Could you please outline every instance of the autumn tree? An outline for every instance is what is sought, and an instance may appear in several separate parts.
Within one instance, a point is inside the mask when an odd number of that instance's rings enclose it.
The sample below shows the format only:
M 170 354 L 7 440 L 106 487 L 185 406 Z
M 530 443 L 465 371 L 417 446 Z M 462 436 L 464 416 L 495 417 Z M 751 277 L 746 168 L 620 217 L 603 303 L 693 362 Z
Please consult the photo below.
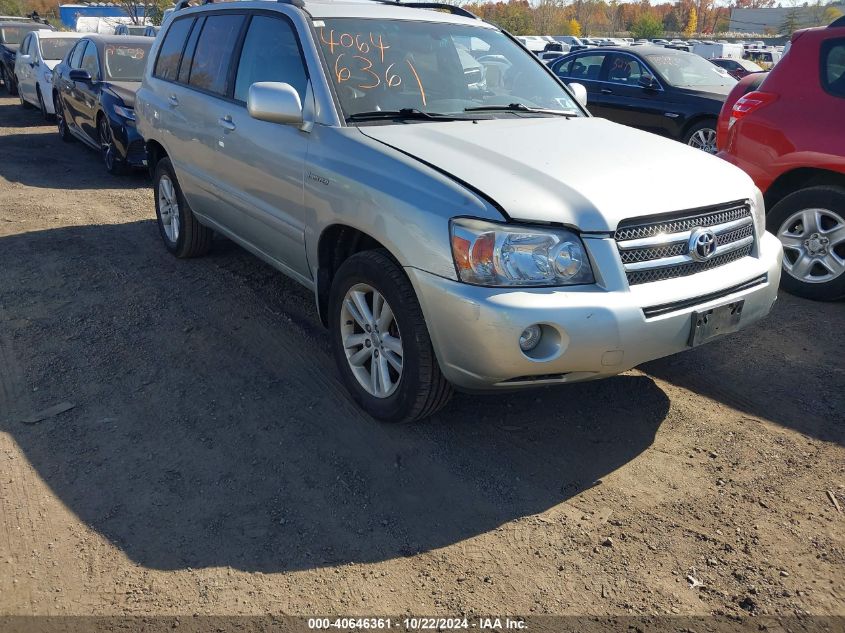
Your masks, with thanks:
M 687 22 L 685 27 L 683 31 L 685 37 L 689 38 L 693 36 L 696 32 L 698 28 L 698 16 L 697 11 L 695 6 L 691 6 Z

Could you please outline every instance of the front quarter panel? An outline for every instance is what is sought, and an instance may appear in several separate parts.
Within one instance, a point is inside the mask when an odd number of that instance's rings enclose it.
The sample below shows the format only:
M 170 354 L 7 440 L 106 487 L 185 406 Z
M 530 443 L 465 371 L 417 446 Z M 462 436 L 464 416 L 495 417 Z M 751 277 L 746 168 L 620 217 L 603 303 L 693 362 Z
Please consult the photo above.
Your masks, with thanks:
M 305 182 L 305 205 L 314 215 L 314 222 L 307 224 L 306 235 L 309 262 L 316 278 L 317 252 L 319 237 L 327 227 L 337 224 L 351 226 L 371 236 L 387 248 L 402 266 L 422 269 L 442 277 L 457 279 L 451 252 L 448 221 L 454 216 L 469 216 L 501 221 L 503 216 L 482 198 L 457 183 L 451 178 L 402 153 L 365 136 L 355 127 L 341 128 L 317 125 L 313 129 Z

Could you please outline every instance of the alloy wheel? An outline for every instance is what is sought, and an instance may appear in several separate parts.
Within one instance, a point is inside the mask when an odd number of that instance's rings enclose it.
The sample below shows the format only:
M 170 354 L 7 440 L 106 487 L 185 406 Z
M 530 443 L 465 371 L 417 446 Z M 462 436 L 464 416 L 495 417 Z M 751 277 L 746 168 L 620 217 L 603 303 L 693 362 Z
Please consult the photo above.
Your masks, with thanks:
M 798 211 L 785 220 L 778 230 L 777 235 L 784 248 L 783 268 L 794 278 L 806 283 L 826 283 L 845 273 L 845 220 L 838 213 L 825 209 L 812 208 Z
M 378 398 L 386 398 L 392 395 L 398 387 L 402 376 L 404 352 L 401 335 L 393 311 L 383 295 L 371 285 L 360 283 L 351 287 L 345 295 L 340 314 L 340 331 L 345 353 L 350 369 L 361 386 L 371 395 Z
M 699 149 L 711 154 L 715 154 L 717 152 L 716 145 L 716 130 L 709 128 L 702 128 L 693 133 L 688 141 L 688 145 L 694 148 Z
M 174 185 L 170 178 L 166 174 L 159 177 L 158 192 L 159 212 L 163 228 L 168 240 L 175 244 L 178 240 L 180 232 L 180 221 L 179 206 Z
M 99 135 L 102 155 L 108 172 L 114 170 L 116 159 L 113 137 L 110 125 L 106 116 L 102 116 L 100 120 L 99 129 Z

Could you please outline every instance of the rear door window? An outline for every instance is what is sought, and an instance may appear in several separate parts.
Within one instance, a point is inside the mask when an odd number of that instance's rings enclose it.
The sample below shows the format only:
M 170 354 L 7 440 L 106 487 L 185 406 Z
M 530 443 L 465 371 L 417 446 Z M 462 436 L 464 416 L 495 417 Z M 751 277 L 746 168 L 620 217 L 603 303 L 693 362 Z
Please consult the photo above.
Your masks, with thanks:
M 569 64 L 566 64 L 560 69 L 559 74 L 564 77 L 575 80 L 598 80 L 604 60 L 605 54 L 597 54 L 592 55 L 585 55 L 577 57 Z
M 822 45 L 821 56 L 821 79 L 824 89 L 829 93 L 835 96 L 845 98 L 845 39 L 836 39 L 827 41 Z
M 222 96 L 228 95 L 230 70 L 234 50 L 245 18 L 243 14 L 226 13 L 208 16 L 200 34 L 192 61 L 188 83 L 192 87 Z
M 205 17 L 199 17 L 196 21 L 189 37 L 183 53 L 177 81 L 183 84 L 187 84 L 189 77 L 191 65 L 197 42 L 205 21 Z
M 307 76 L 305 66 L 294 29 L 287 20 L 266 16 L 254 16 L 251 21 L 245 38 L 237 72 L 234 96 L 237 101 L 246 102 L 249 88 L 253 83 L 266 81 L 287 83 L 297 90 L 301 100 L 304 98 Z
M 170 81 L 176 81 L 179 68 L 179 64 L 191 26 L 194 21 L 193 17 L 174 20 L 167 32 L 160 48 L 153 75 L 158 78 Z

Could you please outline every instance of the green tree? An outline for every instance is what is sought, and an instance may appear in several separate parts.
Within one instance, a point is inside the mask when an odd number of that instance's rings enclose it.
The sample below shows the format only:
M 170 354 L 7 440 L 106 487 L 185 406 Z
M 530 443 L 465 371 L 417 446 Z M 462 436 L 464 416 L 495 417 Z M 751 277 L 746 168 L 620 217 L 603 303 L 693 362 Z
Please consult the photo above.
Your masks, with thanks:
M 783 35 L 791 36 L 793 32 L 800 28 L 800 19 L 798 9 L 797 7 L 792 7 L 786 15 L 781 25 L 780 30 Z
M 660 37 L 663 33 L 663 24 L 657 17 L 649 13 L 645 13 L 638 18 L 633 24 L 631 28 L 631 33 L 633 37 L 640 39 L 652 39 Z

